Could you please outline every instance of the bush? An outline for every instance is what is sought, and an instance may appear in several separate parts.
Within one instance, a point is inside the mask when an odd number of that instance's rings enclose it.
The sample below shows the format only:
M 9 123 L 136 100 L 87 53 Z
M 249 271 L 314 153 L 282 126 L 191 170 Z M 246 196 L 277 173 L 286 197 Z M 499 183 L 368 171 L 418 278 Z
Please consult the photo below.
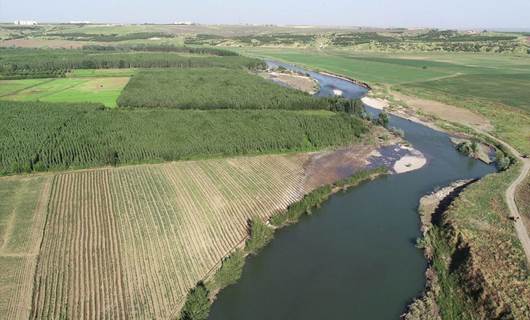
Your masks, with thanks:
M 496 165 L 498 169 L 498 170 L 503 171 L 509 168 L 512 163 L 511 158 L 505 155 L 505 153 L 501 150 L 497 149 L 496 152 Z
M 381 126 L 387 128 L 389 123 L 389 119 L 387 113 L 382 111 L 382 112 L 379 113 L 378 117 L 375 121 L 376 124 Z
M 238 249 L 229 256 L 223 260 L 221 268 L 217 272 L 214 277 L 214 282 L 217 289 L 222 289 L 237 282 L 241 276 L 245 260 L 245 256 L 243 252 Z
M 249 223 L 250 237 L 246 244 L 246 248 L 245 248 L 248 253 L 255 254 L 262 248 L 264 247 L 273 239 L 274 231 L 271 227 L 267 226 L 262 220 L 258 218 L 253 218 Z
M 187 296 L 185 305 L 182 309 L 180 319 L 183 320 L 207 320 L 209 315 L 210 307 L 210 302 L 208 297 L 209 293 L 207 289 L 202 282 L 199 282 L 195 288 L 191 289 Z

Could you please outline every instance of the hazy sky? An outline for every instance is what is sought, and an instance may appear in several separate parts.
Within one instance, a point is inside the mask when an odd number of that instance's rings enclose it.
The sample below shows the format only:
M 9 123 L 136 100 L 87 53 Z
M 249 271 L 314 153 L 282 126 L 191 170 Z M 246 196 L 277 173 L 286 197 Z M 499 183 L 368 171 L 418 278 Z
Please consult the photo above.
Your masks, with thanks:
M 366 26 L 392 26 L 415 27 L 429 26 L 445 28 L 530 28 L 530 0 L 364 0 L 197 0 L 193 1 L 171 0 L 0 0 L 0 21 L 11 21 L 19 19 L 25 19 L 50 22 L 61 22 L 73 20 L 89 20 L 95 22 L 104 22 L 141 23 L 145 22 L 164 23 L 189 20 L 201 23 L 220 24 L 300 24 Z

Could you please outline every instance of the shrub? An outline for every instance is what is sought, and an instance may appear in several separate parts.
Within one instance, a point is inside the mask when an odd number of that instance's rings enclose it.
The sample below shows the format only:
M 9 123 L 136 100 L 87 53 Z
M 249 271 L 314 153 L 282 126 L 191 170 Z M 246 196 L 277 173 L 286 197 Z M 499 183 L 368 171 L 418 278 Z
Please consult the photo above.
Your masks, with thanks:
M 246 251 L 252 254 L 256 254 L 259 250 L 268 244 L 273 238 L 274 230 L 270 227 L 265 224 L 262 220 L 258 218 L 253 218 L 249 223 L 250 237 L 246 244 Z
M 237 282 L 241 276 L 245 260 L 244 252 L 238 249 L 229 256 L 223 260 L 221 267 L 217 272 L 214 277 L 214 282 L 217 289 L 221 289 L 233 284 Z
M 202 282 L 199 282 L 196 287 L 190 290 L 187 297 L 186 302 L 184 306 L 181 311 L 180 320 L 207 320 L 209 315 L 210 307 L 210 302 L 208 297 L 209 293 L 207 289 Z

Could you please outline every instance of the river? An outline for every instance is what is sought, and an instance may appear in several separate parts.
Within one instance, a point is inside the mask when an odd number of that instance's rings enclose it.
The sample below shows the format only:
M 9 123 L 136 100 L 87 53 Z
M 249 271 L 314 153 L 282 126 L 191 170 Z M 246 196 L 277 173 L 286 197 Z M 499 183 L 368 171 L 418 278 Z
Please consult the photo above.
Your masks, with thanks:
M 476 179 L 493 172 L 495 168 L 461 155 L 455 149 L 447 135 L 402 118 L 390 116 L 390 126 L 404 130 L 406 140 L 425 155 L 428 161 L 426 166 L 418 170 L 404 174 L 386 176 L 333 196 L 319 208 L 296 224 L 277 231 L 274 240 L 256 256 L 249 257 L 238 283 L 222 290 L 213 304 L 209 320 L 254 320 L 287 319 L 291 320 L 332 319 L 398 319 L 410 301 L 422 292 L 425 284 L 424 274 L 427 263 L 421 250 L 415 247 L 415 241 L 420 235 L 420 224 L 417 209 L 420 197 L 457 179 Z M 360 98 L 367 90 L 348 81 L 312 72 L 307 73 L 320 82 L 321 91 L 317 95 L 324 96 L 332 95 L 335 89 L 341 90 L 346 98 Z M 269 61 L 270 65 L 280 64 L 287 68 L 306 72 L 298 67 Z M 378 112 L 368 108 L 371 113 Z

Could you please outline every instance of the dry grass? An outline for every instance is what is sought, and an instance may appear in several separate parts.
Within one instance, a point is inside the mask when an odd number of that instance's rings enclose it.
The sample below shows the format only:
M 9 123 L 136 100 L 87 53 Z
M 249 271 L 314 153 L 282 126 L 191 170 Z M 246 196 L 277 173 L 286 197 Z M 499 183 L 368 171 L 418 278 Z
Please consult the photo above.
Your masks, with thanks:
M 115 319 L 136 318 L 168 318 L 179 310 L 189 289 L 210 272 L 226 254 L 247 236 L 247 219 L 254 217 L 266 218 L 301 198 L 303 194 L 304 172 L 303 165 L 308 157 L 303 155 L 267 156 L 187 162 L 83 171 L 59 174 L 54 178 L 49 207 L 49 215 L 36 276 L 32 318 L 111 318 Z
M 27 178 L 0 178 L 0 295 L 0 317 L 6 319 L 28 319 L 30 311 L 34 274 L 46 216 L 46 210 L 51 182 L 51 176 L 36 176 Z

